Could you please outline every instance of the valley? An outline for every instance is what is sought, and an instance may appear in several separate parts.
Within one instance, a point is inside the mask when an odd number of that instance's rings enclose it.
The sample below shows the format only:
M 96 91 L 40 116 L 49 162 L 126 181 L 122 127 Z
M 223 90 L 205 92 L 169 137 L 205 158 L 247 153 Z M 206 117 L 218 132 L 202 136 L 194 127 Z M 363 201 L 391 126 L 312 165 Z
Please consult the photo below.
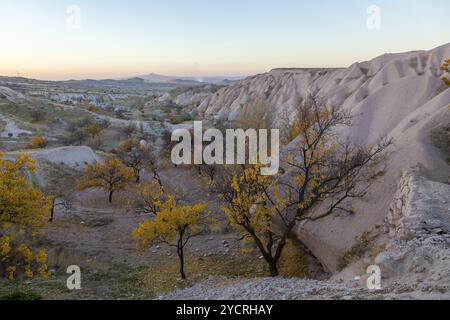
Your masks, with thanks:
M 19 277 L 14 281 L 0 279 L 0 297 L 16 292 L 31 294 L 44 299 L 385 299 L 450 299 L 450 172 L 446 134 L 450 120 L 450 91 L 441 79 L 440 67 L 450 56 L 450 43 L 431 50 L 385 55 L 341 69 L 279 69 L 242 79 L 209 79 L 210 83 L 187 79 L 170 79 L 157 75 L 118 80 L 43 81 L 20 78 L 0 77 L 0 148 L 6 161 L 13 161 L 26 153 L 37 163 L 36 175 L 27 178 L 38 188 L 55 197 L 52 219 L 43 229 L 44 234 L 36 243 L 47 250 L 49 279 Z M 299 106 L 306 106 L 310 95 L 318 96 L 327 106 L 348 112 L 354 118 L 351 126 L 336 127 L 334 134 L 360 144 L 375 145 L 382 137 L 394 139 L 389 148 L 389 158 L 366 197 L 348 200 L 353 214 L 339 213 L 318 221 L 302 221 L 289 236 L 288 243 L 279 263 L 280 276 L 272 279 L 264 257 L 255 244 L 245 240 L 223 213 L 226 200 L 218 195 L 212 184 L 219 170 L 210 166 L 175 165 L 170 158 L 172 132 L 177 128 L 193 130 L 195 121 L 203 121 L 204 128 L 229 128 L 259 117 L 281 132 L 282 137 L 280 179 L 288 177 L 289 170 L 282 152 L 295 145 L 297 136 L 288 138 Z M 213 222 L 190 239 L 185 252 L 187 281 L 179 278 L 177 252 L 168 244 L 149 245 L 147 250 L 139 252 L 133 231 L 151 216 L 135 203 L 142 197 L 142 186 L 156 181 L 164 186 L 164 191 L 175 195 L 184 206 L 204 203 Z M 110 194 L 97 187 L 77 188 L 87 168 L 141 148 L 151 155 L 151 163 L 138 170 L 138 178 Z M 66 286 L 66 268 L 71 265 L 80 266 L 82 274 L 82 290 L 69 291 Z M 367 268 L 372 265 L 381 267 L 382 290 L 367 289 Z

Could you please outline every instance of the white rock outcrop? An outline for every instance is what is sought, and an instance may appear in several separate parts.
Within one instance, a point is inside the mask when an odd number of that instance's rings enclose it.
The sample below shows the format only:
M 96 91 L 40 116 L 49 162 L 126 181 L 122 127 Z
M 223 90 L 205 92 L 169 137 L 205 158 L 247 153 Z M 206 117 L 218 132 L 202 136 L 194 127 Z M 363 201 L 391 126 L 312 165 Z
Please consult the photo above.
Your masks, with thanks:
M 418 169 L 404 173 L 400 181 L 398 190 L 392 203 L 387 219 L 390 240 L 385 251 L 379 254 L 375 259 L 375 263 L 381 267 L 385 277 L 389 280 L 410 284 L 418 284 L 421 290 L 433 290 L 448 291 L 450 287 L 450 185 L 428 180 L 422 176 Z
M 82 170 L 86 165 L 90 165 L 96 162 L 102 161 L 101 157 L 96 154 L 90 147 L 82 146 L 71 146 L 67 147 L 63 147 L 52 149 L 44 150 L 29 154 L 31 157 L 37 161 L 43 161 L 52 163 L 57 164 L 61 164 L 76 170 Z

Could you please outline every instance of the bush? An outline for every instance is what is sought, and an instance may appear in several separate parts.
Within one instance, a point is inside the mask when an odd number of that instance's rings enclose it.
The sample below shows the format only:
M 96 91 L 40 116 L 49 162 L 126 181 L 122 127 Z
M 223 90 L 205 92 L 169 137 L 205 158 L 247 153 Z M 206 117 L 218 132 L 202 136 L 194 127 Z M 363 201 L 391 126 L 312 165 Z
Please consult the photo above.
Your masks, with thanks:
M 17 291 L 12 293 L 0 296 L 0 300 L 42 300 L 42 296 L 38 294 L 31 292 L 27 292 Z
M 134 134 L 137 132 L 137 128 L 135 124 L 133 123 L 131 123 L 129 124 L 121 129 L 121 130 L 123 134 L 126 138 L 130 138 Z
M 96 136 L 97 137 L 92 137 L 87 139 L 86 144 L 88 146 L 95 150 L 99 150 L 102 146 L 102 139 L 100 137 Z
M 86 109 L 89 111 L 95 113 L 97 113 L 98 109 L 97 108 L 93 106 L 90 106 Z
M 74 128 L 70 130 L 68 136 L 64 137 L 62 140 L 63 143 L 69 145 L 82 145 L 85 139 L 86 139 L 86 135 L 83 129 L 81 128 Z
M 96 138 L 100 136 L 102 131 L 101 127 L 96 124 L 92 124 L 88 126 L 84 129 L 85 135 L 89 138 Z
M 188 113 L 184 113 L 183 115 L 182 113 L 181 119 L 183 122 L 190 121 L 194 120 L 192 116 L 190 116 L 192 115 Z
M 175 125 L 182 123 L 182 120 L 177 116 L 171 115 L 173 116 L 170 116 L 168 120 L 170 124 Z
M 33 136 L 35 137 L 32 137 L 28 145 L 28 148 L 31 149 L 41 149 L 46 147 L 47 146 L 47 142 L 43 137 L 37 136 Z
M 38 109 L 34 109 L 30 111 L 30 116 L 32 120 L 32 122 L 39 122 L 45 120 L 46 116 L 46 112 L 44 110 Z

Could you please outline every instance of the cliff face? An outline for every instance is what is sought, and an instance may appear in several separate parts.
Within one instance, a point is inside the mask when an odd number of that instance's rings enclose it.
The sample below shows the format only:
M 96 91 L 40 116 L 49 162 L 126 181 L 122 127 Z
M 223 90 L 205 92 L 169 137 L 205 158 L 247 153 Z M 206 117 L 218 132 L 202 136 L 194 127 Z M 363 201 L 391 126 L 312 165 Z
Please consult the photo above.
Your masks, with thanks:
M 450 58 L 450 43 L 429 51 L 419 51 L 396 54 L 385 54 L 370 61 L 354 64 L 346 69 L 279 69 L 245 79 L 206 97 L 199 105 L 197 111 L 205 117 L 231 121 L 238 119 L 242 107 L 253 99 L 261 99 L 268 102 L 271 112 L 279 118 L 283 115 L 293 115 L 294 109 L 299 100 L 311 94 L 323 99 L 329 104 L 349 111 L 355 116 L 353 125 L 349 128 L 342 129 L 341 136 L 350 138 L 361 143 L 374 143 L 383 137 L 392 137 L 395 143 L 386 173 L 366 199 L 352 203 L 358 214 L 353 217 L 337 216 L 303 226 L 302 236 L 305 243 L 330 271 L 336 271 L 339 259 L 355 244 L 355 239 L 369 229 L 382 224 L 389 211 L 389 206 L 397 189 L 397 184 L 403 171 L 419 164 L 423 167 L 427 178 L 446 182 L 450 174 L 449 168 L 437 149 L 428 140 L 430 130 L 450 123 L 450 90 L 444 86 L 440 78 L 440 67 L 444 60 Z
M 440 79 L 440 66 L 444 59 L 450 56 L 450 43 L 429 51 L 420 51 L 396 54 L 385 54 L 370 61 L 354 64 L 346 69 L 276 69 L 266 73 L 247 78 L 208 96 L 199 104 L 198 112 L 208 118 L 216 118 L 224 120 L 236 120 L 239 116 L 242 107 L 255 98 L 267 101 L 271 107 L 273 112 L 278 115 L 291 113 L 300 99 L 312 94 L 326 100 L 329 104 L 351 110 L 356 114 L 364 113 L 361 121 L 357 124 L 362 140 L 373 140 L 378 135 L 386 135 L 391 130 L 407 115 L 435 97 L 444 89 Z

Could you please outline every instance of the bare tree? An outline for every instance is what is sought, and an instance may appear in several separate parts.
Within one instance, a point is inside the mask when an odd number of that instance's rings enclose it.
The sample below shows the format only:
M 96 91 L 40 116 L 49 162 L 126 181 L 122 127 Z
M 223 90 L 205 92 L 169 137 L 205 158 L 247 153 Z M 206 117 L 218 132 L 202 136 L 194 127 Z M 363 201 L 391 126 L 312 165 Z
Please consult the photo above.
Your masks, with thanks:
M 157 160 L 148 143 L 143 144 L 135 139 L 126 139 L 120 143 L 116 151 L 118 156 L 123 162 L 126 166 L 133 169 L 136 179 L 136 183 L 139 183 L 141 179 L 141 171 L 146 170 L 152 173 L 155 181 L 162 187 L 162 182 L 158 170 Z
M 123 134 L 127 139 L 132 137 L 137 131 L 137 126 L 133 123 L 131 123 L 126 126 L 121 129 L 123 130 L 121 130 Z

